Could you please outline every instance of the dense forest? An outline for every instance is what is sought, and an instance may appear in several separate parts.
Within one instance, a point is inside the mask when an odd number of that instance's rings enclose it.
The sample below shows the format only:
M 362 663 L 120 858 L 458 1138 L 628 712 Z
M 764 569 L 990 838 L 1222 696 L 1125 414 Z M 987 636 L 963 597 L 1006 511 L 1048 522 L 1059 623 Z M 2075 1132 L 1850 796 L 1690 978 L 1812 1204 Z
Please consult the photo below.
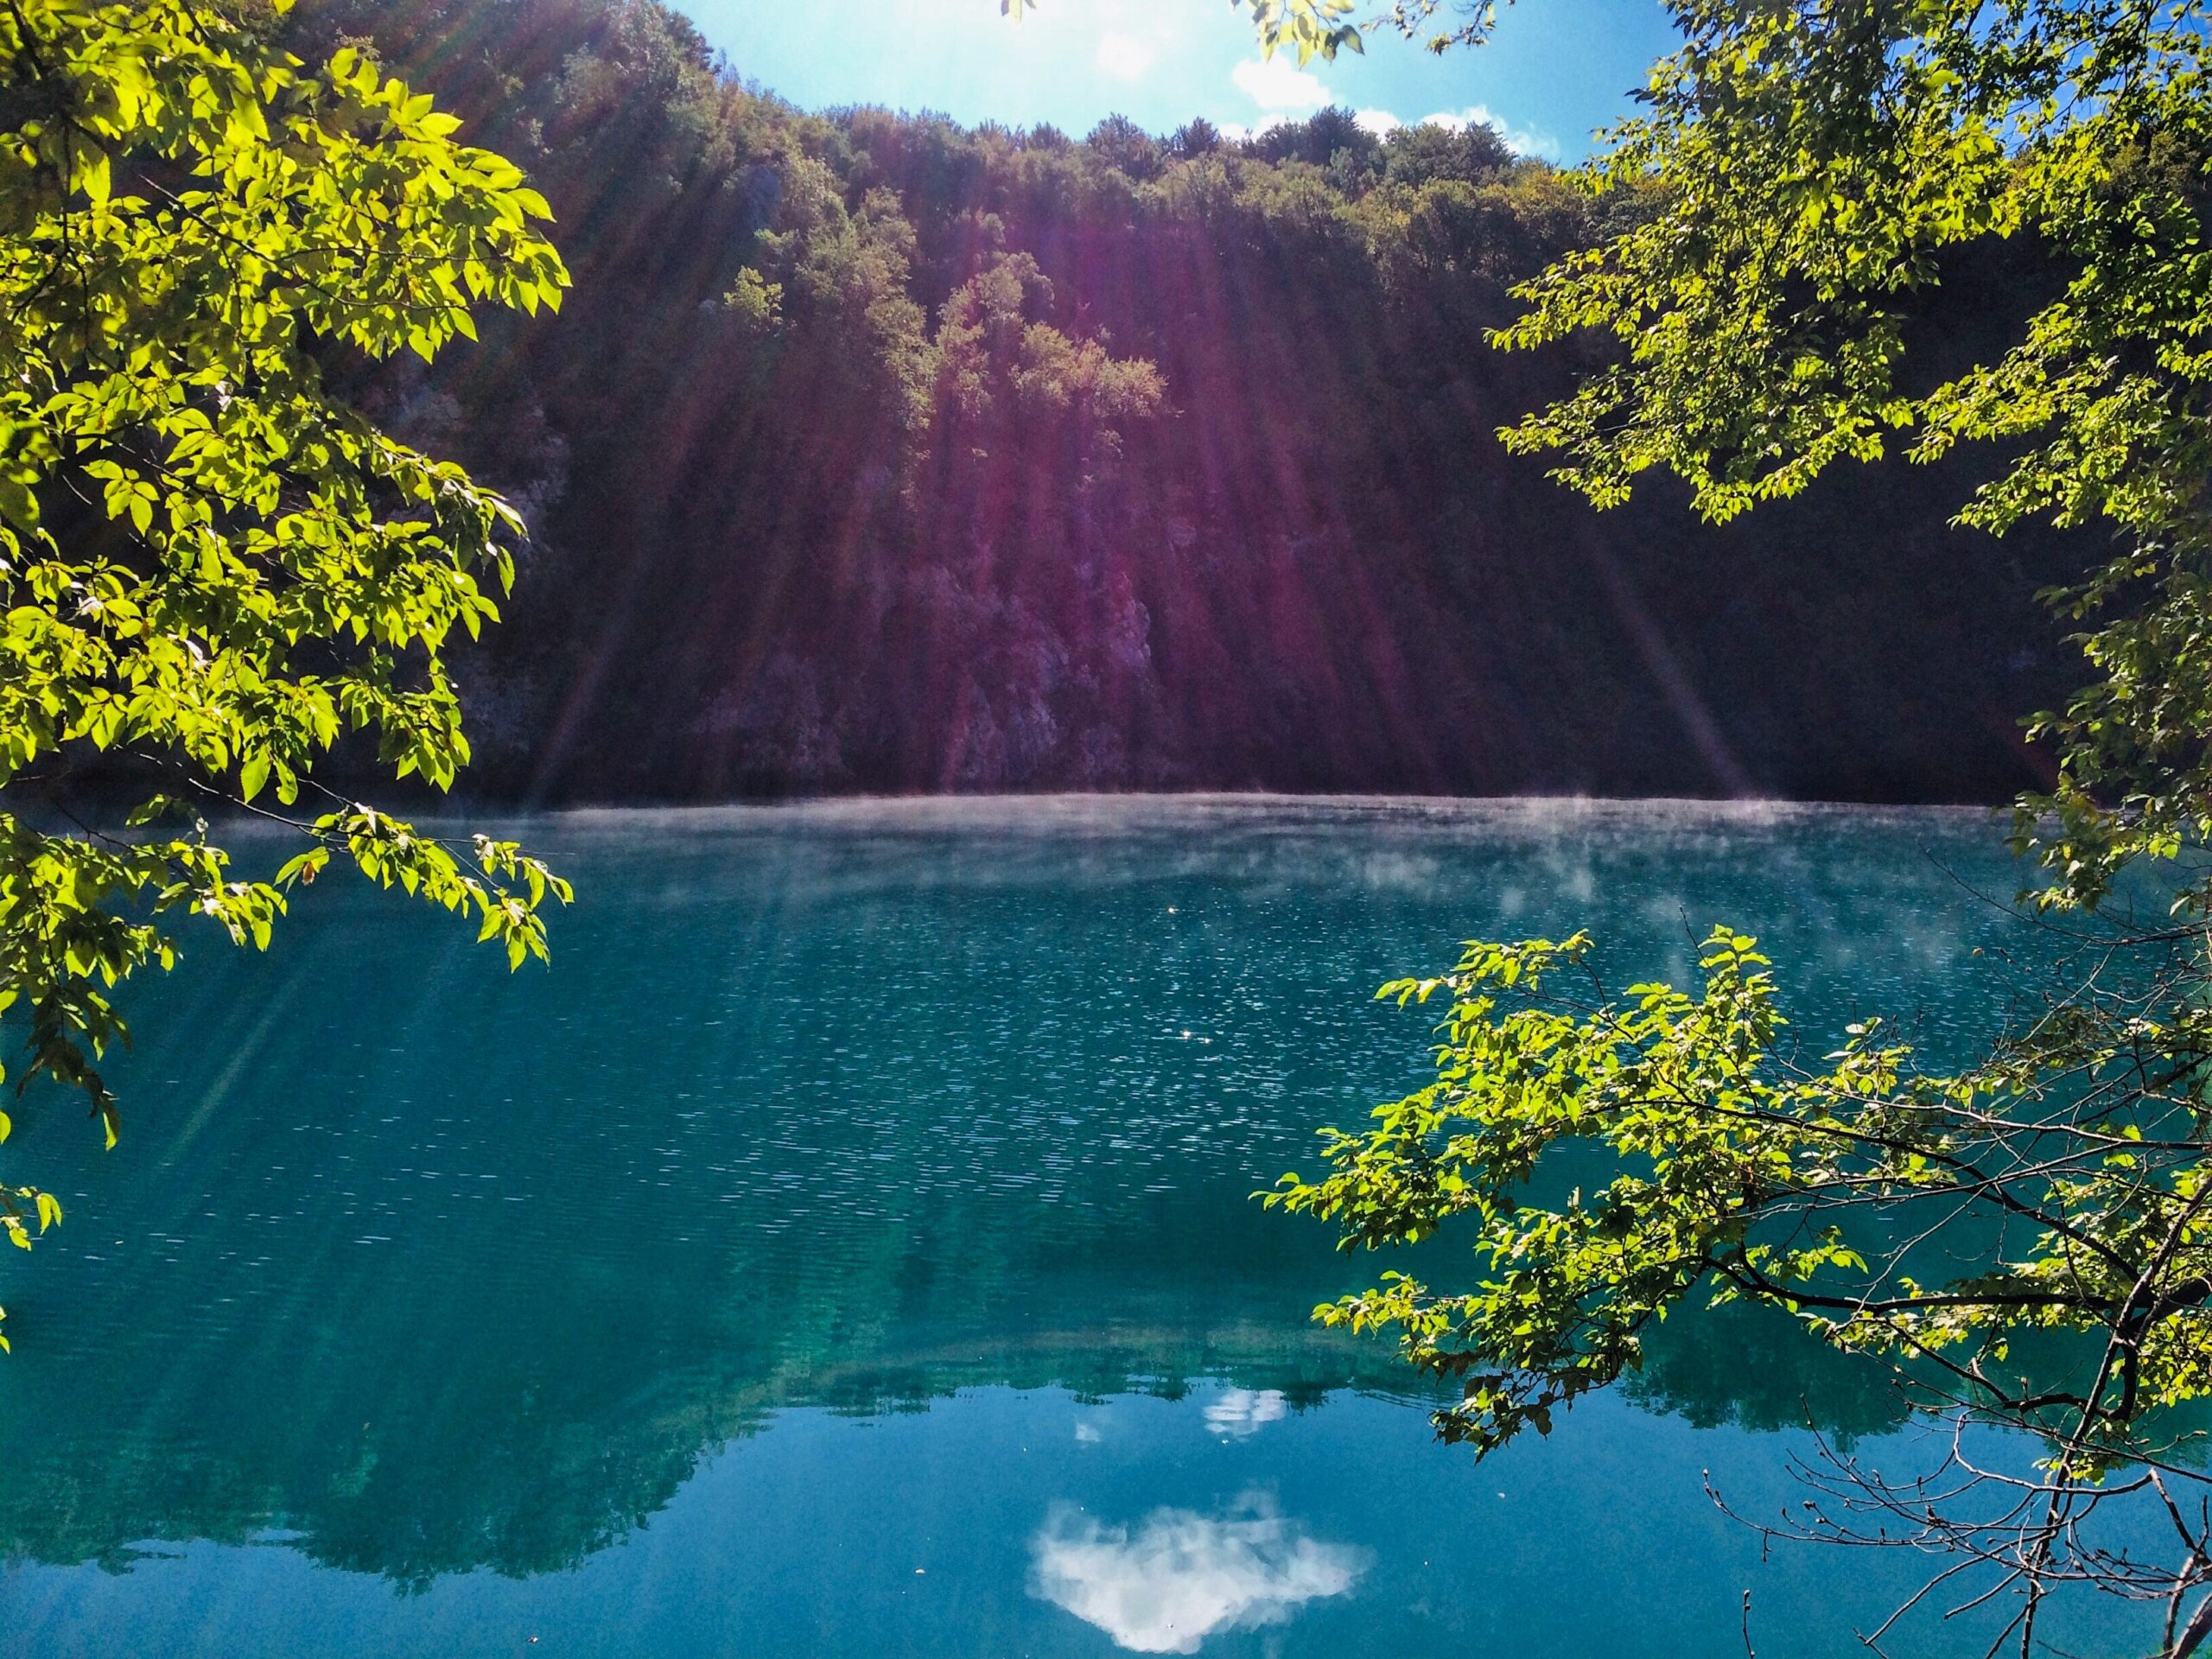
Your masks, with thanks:
M 1081 140 L 866 110 L 804 114 L 747 83 L 679 16 L 648 0 L 518 0 L 404 7 L 321 0 L 285 24 L 303 55 L 353 39 L 467 118 L 466 137 L 518 159 L 551 201 L 575 287 L 558 315 L 487 323 L 483 344 L 357 388 L 393 430 L 461 459 L 523 507 L 534 532 L 505 625 L 461 665 L 480 792 L 521 800 L 715 799 L 817 791 L 1241 788 L 1995 800 L 2039 778 L 2018 718 L 2063 696 L 2075 664 L 2034 597 L 2080 556 L 2053 536 L 1997 542 L 1945 522 L 1963 492 L 1956 467 L 1862 468 L 1725 529 L 1700 524 L 1666 491 L 1604 515 L 1502 450 L 1493 429 L 1567 386 L 1573 363 L 1491 350 L 1484 333 L 1515 315 L 1509 286 L 1608 228 L 1565 178 L 1478 128 L 1369 133 L 1338 109 L 1233 143 L 1201 121 L 1163 138 L 1114 119 Z M 1978 338 L 2032 274 L 1958 270 L 1922 325 L 1929 341 Z

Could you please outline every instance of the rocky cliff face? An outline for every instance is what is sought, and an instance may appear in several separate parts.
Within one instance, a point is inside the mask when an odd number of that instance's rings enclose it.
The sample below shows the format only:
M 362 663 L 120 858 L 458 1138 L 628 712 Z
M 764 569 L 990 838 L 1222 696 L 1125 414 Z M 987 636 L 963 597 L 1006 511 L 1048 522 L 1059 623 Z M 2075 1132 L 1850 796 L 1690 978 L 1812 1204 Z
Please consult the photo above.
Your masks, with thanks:
M 364 34 L 531 168 L 553 201 L 577 287 L 561 315 L 500 330 L 439 370 L 363 385 L 378 414 L 458 454 L 530 508 L 535 538 L 506 624 L 465 666 L 482 790 L 539 800 L 724 798 L 800 792 L 1161 788 L 1716 794 L 1892 800 L 1997 800 L 2037 779 L 2018 718 L 2063 696 L 2077 670 L 2034 596 L 2077 556 L 2051 535 L 2000 543 L 1947 527 L 1973 466 L 1864 467 L 1723 530 L 1698 524 L 1665 492 L 1602 516 L 1501 451 L 1493 430 L 1567 385 L 1573 363 L 1496 353 L 1483 334 L 1513 313 L 1509 284 L 1604 227 L 1552 172 L 1481 143 L 1377 143 L 1332 111 L 1239 149 L 1196 130 L 1164 142 L 1111 124 L 1086 143 L 864 111 L 808 118 L 743 87 L 676 16 L 647 3 L 510 0 L 460 9 L 313 6 L 295 24 L 304 41 Z M 2031 272 L 1961 271 L 1923 331 L 1953 344 L 2000 328 Z

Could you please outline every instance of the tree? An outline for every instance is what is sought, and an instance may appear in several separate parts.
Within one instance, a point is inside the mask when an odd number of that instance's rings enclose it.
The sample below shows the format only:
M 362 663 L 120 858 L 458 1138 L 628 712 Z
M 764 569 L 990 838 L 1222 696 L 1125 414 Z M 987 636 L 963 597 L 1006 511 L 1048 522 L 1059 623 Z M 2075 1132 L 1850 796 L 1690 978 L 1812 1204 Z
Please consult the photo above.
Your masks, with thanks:
M 1224 141 L 1220 130 L 1202 116 L 1187 123 L 1171 137 L 1168 147 L 1171 155 L 1179 160 L 1194 160 L 1219 151 Z
M 2079 625 L 2089 683 L 2066 709 L 2029 722 L 2056 756 L 2056 785 L 2018 804 L 2014 843 L 2044 872 L 2031 906 L 2079 931 L 2090 957 L 1971 1068 L 1925 1071 L 1878 1020 L 1853 1027 L 1818 1060 L 1785 1046 L 1775 987 L 1753 940 L 1724 926 L 1706 942 L 1703 988 L 1603 990 L 1587 939 L 1471 944 L 1452 973 L 1384 988 L 1402 1001 L 1449 993 L 1436 1081 L 1355 1134 L 1327 1131 L 1325 1177 L 1287 1179 L 1269 1200 L 1339 1222 L 1348 1249 L 1414 1243 L 1455 1219 L 1471 1230 L 1482 1273 L 1473 1290 L 1438 1292 L 1402 1274 L 1317 1313 L 1358 1330 L 1394 1330 L 1412 1362 L 1465 1384 L 1443 1428 L 1487 1452 L 1638 1365 L 1649 1325 L 1687 1300 L 1747 1299 L 1785 1310 L 1826 1343 L 1888 1355 L 1914 1408 L 1957 1427 L 1999 1423 L 2042 1438 L 2033 1470 L 1986 1469 L 1961 1451 L 1930 1474 L 1887 1478 L 1838 1452 L 1816 1463 L 1799 1536 L 1946 1552 L 1962 1608 L 2017 1594 L 2005 1632 L 2030 1653 L 2050 1594 L 2072 1583 L 2164 1605 L 2164 1650 L 2185 1656 L 2211 1631 L 2212 1532 L 2179 1411 L 2212 1393 L 2212 380 L 2207 13 L 2195 0 L 1675 1 L 1682 40 L 1583 182 L 1628 207 L 1624 231 L 1517 289 L 1528 309 L 1497 341 L 1522 350 L 1595 332 L 1612 353 L 1570 396 L 1504 434 L 1601 507 L 1619 504 L 1652 469 L 1673 473 L 1714 521 L 1800 491 L 1835 461 L 1935 460 L 1976 442 L 1991 459 L 1960 520 L 1998 535 L 2030 518 L 2111 527 L 2118 551 L 2051 602 Z M 2024 244 L 2050 288 L 2020 304 L 2000 350 L 1945 362 L 1912 321 L 1972 248 Z M 2172 1554 L 2158 1563 L 2118 1551 L 2102 1529 L 2113 1504 L 2145 1504 L 2171 1521 Z M 2129 871 L 2170 893 L 2171 918 L 2136 926 L 2106 902 Z M 1605 1177 L 1560 1194 L 1549 1177 L 1569 1145 L 1610 1152 Z
M 1385 144 L 1385 175 L 1389 181 L 1416 188 L 1443 179 L 1477 183 L 1510 170 L 1516 159 L 1497 130 L 1482 121 L 1470 121 L 1456 127 L 1430 121 L 1392 130 Z
M 1095 128 L 1085 141 L 1088 147 L 1109 164 L 1135 180 L 1146 181 L 1157 176 L 1163 164 L 1163 146 L 1133 121 L 1121 115 L 1109 115 Z
M 127 1028 L 109 993 L 139 968 L 176 961 L 175 918 L 200 916 L 235 943 L 264 945 L 289 898 L 341 854 L 372 880 L 469 914 L 514 965 L 546 950 L 540 906 L 569 887 L 513 843 L 480 836 L 456 844 L 327 791 L 321 810 L 299 805 L 317 757 L 356 733 L 397 776 L 445 789 L 469 755 L 443 653 L 456 628 L 473 635 L 499 613 L 486 584 L 508 585 L 520 521 L 461 470 L 386 436 L 329 389 L 345 360 L 435 354 L 457 334 L 474 338 L 473 305 L 557 306 L 566 272 L 535 225 L 548 211 L 509 162 L 454 142 L 456 121 L 348 48 L 313 73 L 229 13 L 188 0 L 21 0 L 0 17 L 0 1007 L 28 1038 L 19 1087 L 41 1077 L 81 1092 L 113 1145 L 120 1117 L 97 1062 Z M 289 823 L 308 844 L 268 879 L 241 878 L 201 811 L 226 805 Z M 0 1192 L 0 1224 L 23 1247 L 61 1215 L 52 1196 L 20 1183 Z M 134 790 L 129 830 L 100 826 L 120 788 Z M 74 789 L 89 764 L 107 782 L 92 806 Z
M 1354 111 L 1342 106 L 1328 106 L 1302 122 L 1286 121 L 1274 125 L 1252 141 L 1254 152 L 1272 163 L 1293 159 L 1325 168 L 1340 156 L 1346 156 L 1348 169 L 1355 175 L 1376 170 L 1382 148 L 1382 140 L 1359 125 Z

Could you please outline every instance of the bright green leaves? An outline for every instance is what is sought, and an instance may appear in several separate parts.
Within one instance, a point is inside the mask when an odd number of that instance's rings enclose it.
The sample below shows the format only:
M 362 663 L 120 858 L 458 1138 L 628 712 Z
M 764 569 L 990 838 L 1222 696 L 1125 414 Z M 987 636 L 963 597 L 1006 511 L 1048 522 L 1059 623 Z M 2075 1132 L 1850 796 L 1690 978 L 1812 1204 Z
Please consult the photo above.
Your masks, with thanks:
M 125 752 L 189 799 L 250 803 L 271 817 L 298 800 L 316 760 L 353 732 L 398 774 L 448 787 L 469 753 L 443 654 L 454 635 L 496 620 L 521 527 L 511 508 L 457 467 L 392 441 L 325 389 L 325 364 L 346 354 L 433 356 L 457 335 L 474 339 L 473 307 L 557 307 L 568 276 L 540 228 L 549 208 L 504 158 L 454 143 L 459 123 L 349 48 L 314 74 L 217 10 L 171 0 L 120 5 L 29 0 L 0 16 L 0 76 L 13 129 L 0 134 L 0 787 L 34 770 L 49 784 L 87 753 Z M 112 1146 L 120 1118 L 96 1064 L 125 1029 L 107 994 L 138 969 L 174 964 L 173 921 L 192 915 L 240 945 L 265 946 L 291 891 L 341 851 L 372 879 L 476 918 L 514 964 L 546 950 L 539 905 L 569 889 L 512 844 L 478 838 L 459 849 L 364 805 L 288 821 L 311 845 L 272 881 L 238 879 L 203 824 L 172 840 L 143 834 L 174 806 L 160 798 L 132 819 L 133 839 L 53 832 L 0 811 L 0 1008 L 24 1028 L 31 1063 L 24 1071 L 82 1091 Z M 0 1190 L 0 1218 L 20 1243 L 60 1218 L 52 1198 L 24 1188 Z
M 1446 0 L 1389 0 L 1361 18 L 1359 0 L 1230 0 L 1232 6 L 1249 10 L 1262 58 L 1271 58 L 1277 50 L 1289 49 L 1302 67 L 1316 57 L 1332 60 L 1342 51 L 1364 54 L 1366 32 L 1388 28 L 1410 39 L 1420 37 L 1427 50 L 1440 53 L 1454 46 L 1477 43 L 1488 36 L 1497 22 L 1495 3 L 1452 4 L 1452 21 L 1440 29 L 1433 25 Z M 1038 0 L 1000 0 L 1001 13 L 1019 22 Z
M 63 1219 L 63 1208 L 54 1194 L 29 1187 L 0 1187 L 0 1228 L 4 1228 L 9 1241 L 20 1249 L 30 1250 L 35 1239 Z
M 1502 434 L 1510 448 L 1558 457 L 1554 476 L 1611 506 L 1655 467 L 1688 481 L 1699 511 L 1716 521 L 1802 489 L 1828 465 L 1899 451 L 1925 462 L 1970 446 L 2005 446 L 1961 521 L 1999 534 L 2026 518 L 2114 526 L 2124 551 L 2055 601 L 2076 621 L 2094 680 L 2074 703 L 2031 724 L 2060 757 L 2058 787 L 2024 803 L 2018 844 L 2046 866 L 2054 904 L 2094 905 L 2129 859 L 2204 840 L 2212 810 L 2212 710 L 2205 595 L 2212 581 L 2212 205 L 2207 15 L 2199 0 L 2005 0 L 1999 4 L 1821 0 L 1750 9 L 1722 0 L 1675 0 L 1684 46 L 1653 71 L 1643 114 L 1621 126 L 1583 184 L 1617 200 L 1630 226 L 1602 246 L 1570 256 L 1517 291 L 1529 308 L 1497 341 L 1528 348 L 1591 330 L 1611 336 L 1612 358 L 1567 398 Z M 1904 325 L 1966 245 L 2011 238 L 2023 246 L 2007 345 L 1941 378 L 1908 372 Z
M 48 1192 L 28 1186 L 0 1186 L 0 1230 L 4 1230 L 8 1242 L 22 1249 L 32 1249 L 36 1237 L 63 1220 L 63 1209 L 59 1200 Z M 4 1334 L 0 1334 L 0 1352 L 10 1351 L 10 1344 Z M 5 1309 L 0 1309 L 0 1321 L 5 1320 Z
M 1340 50 L 1364 51 L 1360 29 L 1348 20 L 1356 10 L 1354 0 L 1248 0 L 1263 60 L 1287 47 L 1302 67 L 1317 56 L 1332 60 Z
M 511 969 L 530 957 L 546 960 L 549 954 L 541 909 L 549 897 L 563 905 L 573 900 L 573 888 L 542 861 L 524 854 L 517 843 L 474 836 L 464 855 L 439 837 L 420 834 L 413 826 L 365 804 L 319 817 L 308 830 L 322 843 L 293 858 L 277 875 L 278 887 L 311 885 L 328 862 L 334 849 L 342 848 L 365 876 L 387 888 L 396 886 L 410 895 L 480 920 L 479 942 L 495 941 L 504 945 Z
M 2146 1018 L 2139 987 L 2080 996 L 1962 1075 L 1923 1075 L 1877 1020 L 1851 1027 L 1842 1047 L 1812 1068 L 1789 1058 L 1768 963 L 1750 938 L 1723 927 L 1705 940 L 1699 994 L 1650 983 L 1608 997 L 1591 969 L 1588 939 L 1470 944 L 1452 975 L 1384 987 L 1400 1006 L 1449 990 L 1432 1085 L 1377 1109 L 1363 1131 L 1324 1130 L 1325 1178 L 1286 1177 L 1264 1201 L 1334 1222 L 1347 1249 L 1414 1245 L 1442 1231 L 1471 1247 L 1480 1268 L 1473 1289 L 1438 1291 L 1404 1272 L 1316 1313 L 1325 1324 L 1395 1333 L 1413 1363 L 1463 1383 L 1464 1399 L 1440 1419 L 1445 1432 L 1487 1451 L 1639 1363 L 1647 1326 L 1687 1300 L 1753 1299 L 1788 1311 L 1834 1346 L 1884 1353 L 1924 1374 L 1931 1404 L 1963 1395 L 1973 1411 L 2059 1433 L 2066 1467 L 2094 1472 L 2138 1444 L 2150 1406 L 2212 1395 L 2212 1351 L 2202 1340 L 2212 1294 L 2212 1236 L 2199 1143 L 2183 1132 L 2208 1109 L 2200 1055 L 2212 1026 L 2194 993 L 2159 1001 L 2170 1019 Z M 2101 1382 L 2035 1389 L 1998 1367 L 2020 1333 L 2034 1330 L 2098 1337 L 2120 1355 Z M 2001 1224 L 2015 1248 L 2002 1259 L 1940 1282 L 1923 1282 L 1923 1259 L 1955 1275 L 1960 1252 L 1947 1242 Z M 1586 1172 L 1600 1152 L 1599 1179 L 1558 1194 L 1557 1160 Z
M 1393 0 L 1376 4 L 1362 18 L 1357 0 L 1231 0 L 1231 4 L 1248 5 L 1263 58 L 1286 48 L 1294 53 L 1301 67 L 1317 56 L 1332 60 L 1343 50 L 1363 54 L 1365 34 L 1384 29 L 1421 41 L 1426 49 L 1436 53 L 1486 40 L 1497 23 L 1497 6 L 1489 0 L 1452 0 L 1450 21 L 1439 27 L 1437 18 L 1446 9 L 1446 0 Z

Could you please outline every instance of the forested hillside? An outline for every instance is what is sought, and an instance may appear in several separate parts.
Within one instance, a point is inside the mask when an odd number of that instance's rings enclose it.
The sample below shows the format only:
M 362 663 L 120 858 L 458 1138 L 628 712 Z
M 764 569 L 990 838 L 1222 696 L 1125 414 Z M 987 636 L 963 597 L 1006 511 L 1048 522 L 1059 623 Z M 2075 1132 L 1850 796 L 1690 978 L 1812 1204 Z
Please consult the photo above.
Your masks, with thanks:
M 469 119 L 464 136 L 517 158 L 550 199 L 575 287 L 558 317 L 487 323 L 482 346 L 363 388 L 374 414 L 459 457 L 524 507 L 535 535 L 506 622 L 463 667 L 479 791 L 531 800 L 728 798 L 798 791 L 1167 788 L 1779 794 L 1807 798 L 1997 800 L 2038 777 L 2016 721 L 2064 694 L 2075 666 L 2033 597 L 2075 556 L 2054 537 L 1995 541 L 1944 524 L 1961 479 L 1896 463 L 1857 471 L 1722 530 L 1700 524 L 1665 493 L 1603 516 L 1500 449 L 1491 431 L 1567 385 L 1569 363 L 1493 352 L 1483 334 L 1514 314 L 1507 286 L 1605 227 L 1550 168 L 1514 158 L 1489 131 L 1417 128 L 1379 142 L 1337 110 L 1234 145 L 1200 122 L 1166 139 L 1112 121 L 1083 140 L 869 111 L 804 115 L 743 82 L 681 17 L 645 0 L 473 0 L 466 8 L 321 0 L 287 24 L 303 52 L 353 36 Z M 2017 273 L 1955 271 L 1923 334 L 1967 344 L 2008 311 Z

